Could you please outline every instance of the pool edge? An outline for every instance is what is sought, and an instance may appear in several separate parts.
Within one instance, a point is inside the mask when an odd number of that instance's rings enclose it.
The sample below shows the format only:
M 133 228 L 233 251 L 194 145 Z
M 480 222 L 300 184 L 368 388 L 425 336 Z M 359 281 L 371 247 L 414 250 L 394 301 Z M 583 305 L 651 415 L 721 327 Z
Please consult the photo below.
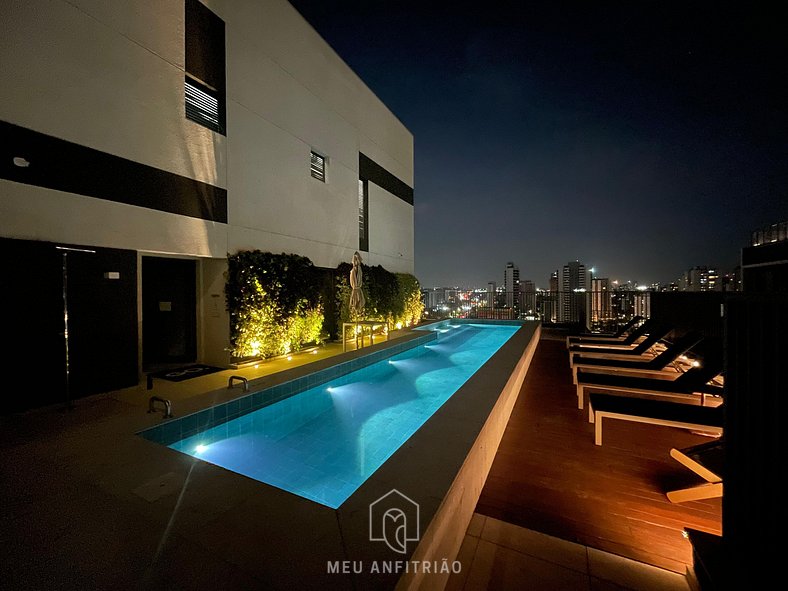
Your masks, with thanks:
M 456 559 L 509 420 L 539 342 L 541 330 L 540 323 L 535 329 L 519 360 L 500 394 L 481 431 L 475 440 L 460 470 L 423 535 L 410 560 L 431 562 L 447 560 L 451 563 Z M 395 588 L 399 591 L 414 589 L 444 589 L 450 574 L 441 575 L 431 574 L 429 578 L 421 571 L 416 573 L 407 573 L 400 578 Z
M 342 354 L 316 363 L 317 369 L 312 363 L 281 372 L 252 383 L 255 391 L 211 405 L 140 430 L 135 434 L 146 440 L 166 446 L 288 398 L 403 352 L 435 340 L 438 335 L 434 332 L 423 331 L 408 338 L 385 342 L 369 348 Z

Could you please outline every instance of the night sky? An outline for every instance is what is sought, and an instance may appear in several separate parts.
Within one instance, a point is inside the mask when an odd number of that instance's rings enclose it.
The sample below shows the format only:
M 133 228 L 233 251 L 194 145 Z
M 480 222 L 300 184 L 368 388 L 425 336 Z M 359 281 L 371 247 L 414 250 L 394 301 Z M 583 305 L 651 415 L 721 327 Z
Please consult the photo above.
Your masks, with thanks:
M 775 8 L 693 2 L 649 2 L 562 4 L 558 2 L 403 2 L 290 0 L 299 11 L 415 135 L 416 273 L 423 286 L 483 286 L 490 280 L 502 283 L 505 263 L 511 259 L 520 267 L 520 277 L 546 289 L 550 272 L 575 259 L 595 267 L 599 276 L 645 283 L 675 281 L 689 266 L 712 265 L 731 271 L 752 230 L 788 218 L 788 165 L 786 69 L 788 37 Z

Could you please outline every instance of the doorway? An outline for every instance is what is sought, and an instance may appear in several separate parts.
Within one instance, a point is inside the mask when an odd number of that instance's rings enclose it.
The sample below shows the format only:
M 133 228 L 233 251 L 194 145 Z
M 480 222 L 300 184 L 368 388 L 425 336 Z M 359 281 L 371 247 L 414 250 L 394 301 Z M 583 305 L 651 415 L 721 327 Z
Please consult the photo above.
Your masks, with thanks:
M 196 361 L 196 261 L 148 256 L 142 256 L 143 371 L 153 371 Z

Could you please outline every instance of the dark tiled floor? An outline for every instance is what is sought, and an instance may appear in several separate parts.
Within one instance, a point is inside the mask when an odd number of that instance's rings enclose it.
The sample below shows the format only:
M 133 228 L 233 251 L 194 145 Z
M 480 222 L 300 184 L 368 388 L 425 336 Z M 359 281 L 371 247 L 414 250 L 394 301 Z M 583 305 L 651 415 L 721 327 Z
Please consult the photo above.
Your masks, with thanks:
M 587 422 L 587 414 L 577 408 L 564 341 L 552 339 L 547 335 L 541 341 L 508 425 L 477 507 L 478 513 L 574 542 L 682 573 L 691 561 L 691 547 L 682 534 L 684 526 L 719 534 L 721 526 L 721 499 L 671 504 L 664 495 L 665 491 L 696 483 L 696 477 L 668 456 L 671 448 L 693 445 L 708 439 L 677 429 L 609 420 L 605 426 L 605 445 L 594 446 L 593 426 Z

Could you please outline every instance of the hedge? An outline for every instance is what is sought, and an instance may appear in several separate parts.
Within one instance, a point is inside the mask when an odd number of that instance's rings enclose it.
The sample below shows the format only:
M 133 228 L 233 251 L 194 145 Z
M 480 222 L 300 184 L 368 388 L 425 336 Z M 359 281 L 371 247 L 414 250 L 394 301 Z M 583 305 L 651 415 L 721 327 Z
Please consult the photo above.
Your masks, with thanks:
M 304 344 L 323 341 L 323 326 L 333 336 L 338 336 L 342 322 L 351 321 L 349 305 L 351 290 L 349 283 L 350 263 L 342 263 L 334 270 L 316 268 L 308 258 L 292 254 L 276 254 L 254 250 L 229 255 L 225 291 L 231 326 L 230 334 L 231 352 L 236 357 L 269 357 L 298 351 Z M 423 311 L 419 281 L 411 274 L 389 272 L 381 266 L 362 265 L 362 287 L 366 302 L 363 319 L 388 321 L 392 329 L 413 325 L 420 321 Z M 330 317 L 324 318 L 327 308 Z
M 231 324 L 230 339 L 232 354 L 237 357 L 270 357 L 299 350 L 306 343 L 319 342 L 324 319 L 321 301 L 321 276 L 308 258 L 291 254 L 275 254 L 256 251 L 241 251 L 228 257 L 228 269 L 225 290 L 228 310 Z

